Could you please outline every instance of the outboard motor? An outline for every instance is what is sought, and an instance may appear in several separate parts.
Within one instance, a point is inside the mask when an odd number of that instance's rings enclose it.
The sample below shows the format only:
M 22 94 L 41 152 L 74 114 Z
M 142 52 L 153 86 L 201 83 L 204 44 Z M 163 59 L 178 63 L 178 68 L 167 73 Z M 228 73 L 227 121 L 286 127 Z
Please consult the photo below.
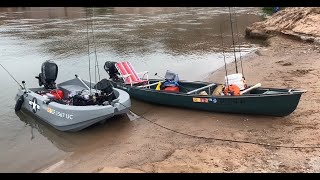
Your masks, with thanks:
M 38 74 L 40 75 L 35 77 L 39 80 L 39 86 L 40 86 L 44 85 L 45 89 L 54 89 L 56 88 L 56 84 L 55 81 L 57 77 L 58 72 L 58 68 L 57 64 L 51 61 L 47 61 L 43 63 L 41 67 L 41 73 Z
M 110 105 L 112 101 L 112 100 L 116 99 L 116 96 L 115 96 L 112 83 L 108 80 L 107 79 L 103 79 L 97 83 L 94 87 L 95 88 L 101 91 L 101 94 L 98 98 L 97 96 L 98 104 L 102 104 L 103 102 L 108 101 Z
M 121 79 L 117 76 L 120 75 L 118 71 L 115 66 L 116 62 L 106 61 L 105 65 L 104 66 L 105 71 L 109 74 L 109 79 L 112 79 L 114 81 L 118 81 Z

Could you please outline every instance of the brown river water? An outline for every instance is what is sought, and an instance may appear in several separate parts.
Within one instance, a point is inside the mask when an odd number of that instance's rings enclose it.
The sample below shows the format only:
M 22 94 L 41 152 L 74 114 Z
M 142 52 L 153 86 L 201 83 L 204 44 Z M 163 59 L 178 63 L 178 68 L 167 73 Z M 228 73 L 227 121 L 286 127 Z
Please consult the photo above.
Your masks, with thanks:
M 75 73 L 84 79 L 89 79 L 88 33 L 89 37 L 92 81 L 98 81 L 98 76 L 94 72 L 94 61 L 96 57 L 101 78 L 109 78 L 103 67 L 105 61 L 121 61 L 125 60 L 131 62 L 136 71 L 149 71 L 149 78 L 155 78 L 154 73 L 164 76 L 166 69 L 178 73 L 180 79 L 191 80 L 203 80 L 212 72 L 224 65 L 221 42 L 224 41 L 225 57 L 227 62 L 233 62 L 234 56 L 228 8 L 217 7 L 189 8 L 97 8 L 93 9 L 76 7 L 72 8 L 55 7 L 57 8 L 25 7 L 23 8 L 0 8 L 0 62 L 13 76 L 19 82 L 26 81 L 26 87 L 37 87 L 38 83 L 34 76 L 39 75 L 41 64 L 47 60 L 54 60 L 59 67 L 57 82 L 74 78 Z M 113 127 L 118 128 L 130 119 L 126 116 L 114 118 L 104 125 L 97 125 L 76 133 L 70 133 L 60 132 L 28 114 L 14 111 L 14 97 L 19 87 L 4 69 L 0 68 L 1 91 L 0 100 L 0 172 L 33 172 L 83 147 L 88 146 L 94 141 L 100 138 L 112 138 L 105 132 Z M 237 57 L 245 55 L 257 49 L 262 45 L 258 42 L 246 40 L 244 34 L 245 28 L 252 23 L 263 19 L 260 8 L 242 8 L 236 8 L 236 18 L 232 14 L 234 31 L 234 40 L 241 53 L 236 53 Z M 133 101 L 132 104 L 138 112 L 147 111 L 149 104 Z M 221 38 L 220 24 L 223 33 Z M 92 31 L 95 37 L 93 42 Z

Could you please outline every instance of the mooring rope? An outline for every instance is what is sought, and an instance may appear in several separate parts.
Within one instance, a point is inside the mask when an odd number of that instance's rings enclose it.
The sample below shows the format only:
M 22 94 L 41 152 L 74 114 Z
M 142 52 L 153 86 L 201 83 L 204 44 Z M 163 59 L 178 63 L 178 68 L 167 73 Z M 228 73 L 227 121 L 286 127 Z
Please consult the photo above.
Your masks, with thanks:
M 279 145 L 275 145 L 267 143 L 251 142 L 253 141 L 237 140 L 229 139 L 210 137 L 198 136 L 182 132 L 166 127 L 151 120 L 130 110 L 130 112 L 153 124 L 157 126 L 172 132 L 186 136 L 194 138 L 207 140 L 218 141 L 228 142 L 235 143 L 250 144 L 268 147 L 279 148 L 298 149 L 303 149 L 310 148 L 319 149 L 320 147 L 320 146 L 293 146 Z M 122 105 L 127 108 L 129 108 L 123 104 L 119 102 Z

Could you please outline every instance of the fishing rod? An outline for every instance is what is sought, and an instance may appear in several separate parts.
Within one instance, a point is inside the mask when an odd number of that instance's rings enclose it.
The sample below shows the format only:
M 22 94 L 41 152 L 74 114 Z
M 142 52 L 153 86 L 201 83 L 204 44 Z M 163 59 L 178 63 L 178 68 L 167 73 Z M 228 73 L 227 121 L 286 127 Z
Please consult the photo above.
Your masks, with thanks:
M 159 75 L 157 74 L 159 73 L 155 73 L 155 76 L 157 76 L 163 79 L 165 79 L 165 78 Z
M 229 13 L 230 21 L 232 36 L 232 40 L 234 52 L 235 63 L 236 73 L 238 73 L 237 64 L 236 58 L 235 45 L 234 40 L 233 29 L 233 25 L 231 17 L 231 11 L 229 6 Z
M 24 102 L 24 95 L 28 93 L 25 86 L 25 81 L 22 81 L 23 86 L 17 81 L 5 67 L 0 63 L 0 64 L 2 67 L 11 77 L 21 88 L 22 90 L 23 88 L 24 92 L 17 100 L 15 106 L 15 111 L 19 111 L 21 109 L 22 105 Z
M 90 57 L 90 44 L 89 37 L 88 22 L 88 14 L 87 16 L 88 13 L 86 9 L 86 13 L 87 27 L 87 35 L 88 47 L 88 51 L 89 65 L 89 73 L 90 87 L 89 92 L 91 97 L 92 94 L 91 93 L 91 72 L 90 67 L 91 69 L 90 64 L 91 64 Z
M 11 77 L 22 89 L 25 89 L 25 85 L 23 86 L 17 81 L 5 67 L 0 63 L 0 64 L 2 67 Z M 24 80 L 22 83 L 24 84 Z
M 222 31 L 222 27 L 220 23 L 220 32 L 222 45 L 222 49 L 224 60 L 225 68 L 226 78 L 227 84 L 228 92 L 230 92 L 228 78 L 229 80 L 227 70 L 227 65 L 225 57 L 224 46 L 223 38 Z
M 92 19 L 90 15 L 91 25 L 91 27 L 93 39 L 94 52 L 95 54 L 95 82 L 97 82 L 96 77 L 96 75 L 98 72 L 98 77 L 100 82 L 100 75 L 98 62 L 97 57 L 95 42 L 95 37 L 93 29 L 94 19 L 93 20 L 94 16 L 94 9 L 92 9 L 92 17 L 93 17 Z M 97 72 L 96 74 L 96 70 Z
M 235 20 L 235 24 L 237 32 L 238 47 L 239 51 L 240 61 L 241 65 L 241 69 L 244 80 L 245 78 L 244 77 L 243 68 L 241 56 L 240 43 L 239 37 L 239 33 L 237 23 L 237 17 L 236 13 L 235 8 L 233 8 L 234 12 Z

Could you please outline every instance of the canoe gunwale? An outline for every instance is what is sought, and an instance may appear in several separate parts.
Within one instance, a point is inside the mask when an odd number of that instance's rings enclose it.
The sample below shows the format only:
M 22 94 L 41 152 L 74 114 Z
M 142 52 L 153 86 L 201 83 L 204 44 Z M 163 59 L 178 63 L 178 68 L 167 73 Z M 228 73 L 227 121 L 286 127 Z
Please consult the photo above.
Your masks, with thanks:
M 220 98 L 247 98 L 260 97 L 264 97 L 283 96 L 288 96 L 298 94 L 302 94 L 308 92 L 305 90 L 297 90 L 289 92 L 285 92 L 274 94 L 245 94 L 238 96 L 220 96 L 204 95 L 194 94 L 190 94 L 179 92 L 171 92 L 160 90 L 158 90 L 146 88 L 137 87 L 123 84 L 120 84 L 131 89 L 142 91 L 146 91 L 153 92 L 159 94 L 166 94 L 178 96 L 195 97 L 200 97 L 207 98 L 211 97 Z M 262 88 L 264 89 L 275 90 L 273 91 L 282 90 L 288 90 L 286 89 L 267 88 Z
M 273 91 L 282 91 L 286 90 L 288 92 L 284 92 L 273 94 L 245 94 L 238 96 L 217 96 L 207 95 L 190 94 L 179 92 L 170 92 L 161 90 L 157 90 L 143 87 L 139 86 L 131 86 L 123 83 L 115 82 L 113 83 L 120 84 L 121 84 L 121 86 L 132 88 L 131 89 L 148 91 L 152 91 L 156 93 L 161 93 L 177 95 L 192 97 L 196 96 L 207 97 L 213 97 L 234 98 L 253 97 L 263 97 L 268 96 L 266 97 L 279 96 L 289 95 L 298 94 L 302 94 L 307 92 L 307 90 L 301 89 L 297 89 L 291 88 L 293 89 L 283 88 L 278 88 L 264 87 L 256 88 L 260 90 Z M 193 81 L 179 80 L 179 82 L 189 84 L 195 84 L 204 85 L 204 86 L 212 84 L 221 85 L 220 83 L 213 83 L 201 81 Z M 151 81 L 164 81 L 161 79 L 149 79 L 149 83 Z

